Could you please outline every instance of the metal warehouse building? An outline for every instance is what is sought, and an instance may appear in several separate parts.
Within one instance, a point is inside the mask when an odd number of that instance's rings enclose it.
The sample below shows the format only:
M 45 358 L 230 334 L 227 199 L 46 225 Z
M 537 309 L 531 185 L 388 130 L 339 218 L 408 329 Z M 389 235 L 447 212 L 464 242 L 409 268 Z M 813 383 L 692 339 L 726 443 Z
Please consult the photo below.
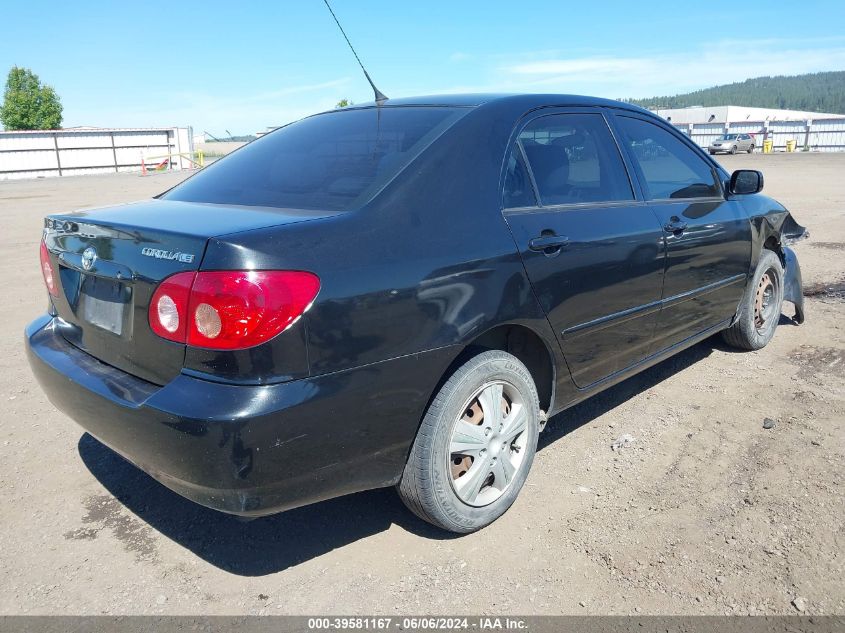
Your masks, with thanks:
M 141 170 L 143 163 L 149 168 L 161 165 L 174 170 L 190 168 L 192 164 L 193 142 L 190 128 L 95 128 L 83 127 L 54 130 L 0 132 L 0 180 Z
M 845 151 L 845 115 L 789 110 L 726 105 L 711 107 L 698 106 L 694 107 L 670 109 L 650 108 L 657 114 L 673 124 L 690 137 L 700 146 L 705 147 L 713 140 L 726 133 L 747 133 L 755 137 L 757 151 L 761 150 L 764 140 L 771 140 L 775 151 L 784 150 L 788 141 L 795 141 L 798 149 L 827 152 L 836 151 Z

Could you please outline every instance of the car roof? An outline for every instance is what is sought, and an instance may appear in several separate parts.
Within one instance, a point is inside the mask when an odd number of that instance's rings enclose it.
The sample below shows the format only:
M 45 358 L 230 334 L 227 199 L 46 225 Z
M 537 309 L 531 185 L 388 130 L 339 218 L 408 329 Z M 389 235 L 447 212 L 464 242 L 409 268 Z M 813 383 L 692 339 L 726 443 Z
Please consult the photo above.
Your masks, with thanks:
M 486 93 L 466 93 L 407 97 L 388 99 L 382 103 L 382 107 L 425 106 L 475 107 L 483 105 L 494 106 L 498 105 L 511 107 L 521 106 L 528 110 L 540 107 L 559 106 L 601 106 L 625 109 L 633 111 L 651 113 L 637 106 L 619 101 L 589 96 L 565 94 L 508 94 Z M 344 109 L 370 108 L 378 106 L 374 101 L 350 106 Z

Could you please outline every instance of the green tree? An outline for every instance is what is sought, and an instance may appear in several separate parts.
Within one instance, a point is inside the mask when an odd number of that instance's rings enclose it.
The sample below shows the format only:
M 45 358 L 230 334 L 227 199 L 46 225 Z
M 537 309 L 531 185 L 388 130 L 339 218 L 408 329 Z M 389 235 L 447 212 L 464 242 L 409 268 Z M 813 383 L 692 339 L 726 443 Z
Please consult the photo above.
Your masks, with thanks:
M 717 86 L 684 94 L 668 96 L 659 96 L 643 99 L 628 99 L 632 103 L 646 107 L 681 108 L 695 105 L 706 106 L 731 105 L 800 110 L 814 112 L 845 114 L 845 71 L 829 71 L 791 76 L 766 76 L 749 79 L 742 82 Z
M 337 103 L 335 107 L 338 108 L 342 108 L 353 105 L 353 102 L 352 102 L 346 98 L 343 98 Z
M 0 118 L 6 130 L 24 130 L 55 129 L 60 127 L 62 122 L 62 105 L 53 87 L 42 85 L 37 75 L 30 70 L 13 66 L 9 72 L 5 88 L 4 101 L 0 111 Z

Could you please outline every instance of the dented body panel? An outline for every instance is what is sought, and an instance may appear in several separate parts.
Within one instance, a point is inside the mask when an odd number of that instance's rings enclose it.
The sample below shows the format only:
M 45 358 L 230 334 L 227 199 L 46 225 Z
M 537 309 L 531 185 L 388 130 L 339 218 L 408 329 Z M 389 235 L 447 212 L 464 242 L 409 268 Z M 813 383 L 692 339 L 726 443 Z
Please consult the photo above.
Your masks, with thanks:
M 794 251 L 787 246 L 806 238 L 808 234 L 806 228 L 798 224 L 787 209 L 777 201 L 767 196 L 758 194 L 751 196 L 744 196 L 743 205 L 748 213 L 752 232 L 752 255 L 749 270 L 754 271 L 761 253 L 765 249 L 773 250 L 778 254 L 784 267 L 784 300 L 791 302 L 795 307 L 794 320 L 799 324 L 804 322 L 804 301 L 800 266 Z
M 412 157 L 359 205 L 346 209 L 242 206 L 181 199 L 178 188 L 151 202 L 52 217 L 45 227 L 45 245 L 62 281 L 49 313 L 35 320 L 25 332 L 31 368 L 52 402 L 99 439 L 179 494 L 225 512 L 258 516 L 343 494 L 397 483 L 429 401 L 466 351 L 495 346 L 520 356 L 534 376 L 544 414 L 555 414 L 730 326 L 763 249 L 777 251 L 785 267 L 785 298 L 796 305 L 796 322 L 804 321 L 800 266 L 788 244 L 806 234 L 780 203 L 760 194 L 732 195 L 715 182 L 709 197 L 650 199 L 639 181 L 630 144 L 607 145 L 620 153 L 623 174 L 631 184 L 631 199 L 611 204 L 574 204 L 565 209 L 539 205 L 502 209 L 508 149 L 527 121 L 552 112 L 594 112 L 616 133 L 616 114 L 648 121 L 684 144 L 726 183 L 731 176 L 669 123 L 640 108 L 616 102 L 565 95 L 521 95 L 392 100 L 380 110 L 364 105 L 316 116 L 333 119 L 366 109 L 374 120 L 402 107 L 462 109 L 460 118 Z M 179 271 L 302 270 L 318 275 L 322 288 L 302 318 L 268 342 L 235 351 L 204 349 L 163 340 L 147 328 L 151 296 L 162 280 Z M 124 291 L 128 307 L 120 320 L 93 322 L 79 299 L 92 276 Z M 202 181 L 230 165 L 226 157 L 188 181 L 192 198 L 202 198 Z M 232 154 L 241 157 L 268 144 L 278 130 Z M 541 244 L 552 237 L 562 237 L 556 254 Z M 98 254 L 86 267 L 83 254 L 93 247 Z M 378 160 L 379 167 L 392 174 L 390 161 Z
M 800 266 L 798 262 L 797 257 L 792 249 L 788 247 L 782 247 L 784 270 L 784 300 L 791 302 L 795 307 L 795 314 L 792 320 L 801 325 L 804 321 L 804 301 L 802 277 Z

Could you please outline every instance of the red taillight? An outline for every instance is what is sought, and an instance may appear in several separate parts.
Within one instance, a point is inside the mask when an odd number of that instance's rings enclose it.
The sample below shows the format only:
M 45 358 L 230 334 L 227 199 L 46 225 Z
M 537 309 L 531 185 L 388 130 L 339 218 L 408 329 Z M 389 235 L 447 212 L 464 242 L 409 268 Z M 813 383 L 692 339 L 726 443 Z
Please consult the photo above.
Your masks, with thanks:
M 296 271 L 210 271 L 194 273 L 179 273 L 164 280 L 154 293 L 149 308 L 149 320 L 152 328 L 159 336 L 196 347 L 232 350 L 253 347 L 277 335 L 302 315 L 317 295 L 320 285 L 319 278 L 311 273 Z
M 48 250 L 44 241 L 42 240 L 40 247 L 40 259 L 42 274 L 49 293 L 53 296 L 58 297 L 58 288 L 54 269 L 50 260 Z
M 155 291 L 151 300 L 148 314 L 150 326 L 155 333 L 166 339 L 184 343 L 186 338 L 189 298 L 192 284 L 197 273 L 193 272 L 187 272 L 174 275 L 164 280 Z

